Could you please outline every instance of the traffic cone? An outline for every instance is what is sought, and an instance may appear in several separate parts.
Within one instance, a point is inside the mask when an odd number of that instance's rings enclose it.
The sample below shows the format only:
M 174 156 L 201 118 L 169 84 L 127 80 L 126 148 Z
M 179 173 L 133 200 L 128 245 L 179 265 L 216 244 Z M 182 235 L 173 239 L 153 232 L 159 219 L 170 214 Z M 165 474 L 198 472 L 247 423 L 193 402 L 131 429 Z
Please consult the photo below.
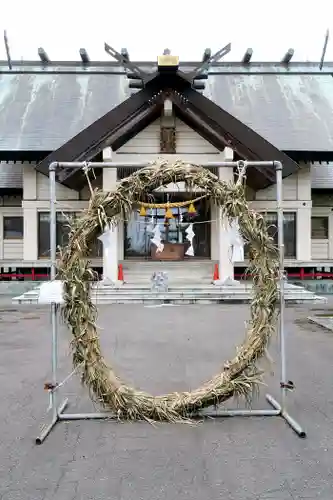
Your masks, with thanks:
M 119 281 L 123 282 L 124 280 L 123 266 L 124 265 L 120 264 L 118 266 L 118 281 Z
M 219 268 L 217 263 L 215 263 L 214 270 L 213 281 L 218 281 L 219 279 Z

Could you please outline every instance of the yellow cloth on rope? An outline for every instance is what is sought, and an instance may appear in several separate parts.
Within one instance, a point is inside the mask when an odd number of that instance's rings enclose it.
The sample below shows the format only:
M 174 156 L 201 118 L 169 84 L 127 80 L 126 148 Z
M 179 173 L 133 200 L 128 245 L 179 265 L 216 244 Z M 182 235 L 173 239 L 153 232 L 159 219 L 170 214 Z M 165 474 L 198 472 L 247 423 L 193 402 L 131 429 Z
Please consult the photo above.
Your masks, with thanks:
M 163 208 L 167 210 L 171 208 L 177 208 L 184 207 L 192 205 L 196 202 L 208 196 L 207 194 L 206 194 L 191 200 L 179 202 L 167 203 L 169 202 L 158 204 L 160 203 L 149 203 L 139 202 L 139 204 L 142 208 L 146 209 L 147 208 Z M 140 209 L 140 213 L 141 215 L 141 211 Z

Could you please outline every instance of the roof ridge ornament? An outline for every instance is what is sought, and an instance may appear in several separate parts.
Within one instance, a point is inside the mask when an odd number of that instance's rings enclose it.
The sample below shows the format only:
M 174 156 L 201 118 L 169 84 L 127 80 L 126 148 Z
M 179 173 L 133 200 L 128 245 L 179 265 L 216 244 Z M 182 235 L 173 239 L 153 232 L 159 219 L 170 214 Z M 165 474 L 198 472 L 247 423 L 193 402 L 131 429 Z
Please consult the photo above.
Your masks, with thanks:
M 104 47 L 106 52 L 120 63 L 125 69 L 128 78 L 135 81 L 130 83 L 130 88 L 142 88 L 154 77 L 154 73 L 148 73 L 129 60 L 129 56 L 126 49 L 122 49 L 121 53 L 120 53 L 105 42 Z M 206 49 L 202 62 L 192 71 L 183 74 L 187 81 L 191 83 L 192 87 L 197 90 L 203 90 L 206 85 L 202 82 L 198 82 L 198 80 L 204 80 L 208 78 L 208 69 L 212 64 L 217 62 L 231 51 L 231 43 L 229 43 L 212 55 L 210 49 Z M 164 73 L 177 72 L 179 68 L 179 56 L 173 55 L 172 56 L 170 48 L 165 48 L 162 55 L 158 56 L 157 61 L 158 71 Z
M 174 72 L 178 71 L 179 65 L 179 56 L 173 55 L 172 56 L 171 51 L 169 48 L 165 48 L 162 55 L 158 56 L 157 61 L 158 66 L 158 70 L 159 72 L 163 71 Z

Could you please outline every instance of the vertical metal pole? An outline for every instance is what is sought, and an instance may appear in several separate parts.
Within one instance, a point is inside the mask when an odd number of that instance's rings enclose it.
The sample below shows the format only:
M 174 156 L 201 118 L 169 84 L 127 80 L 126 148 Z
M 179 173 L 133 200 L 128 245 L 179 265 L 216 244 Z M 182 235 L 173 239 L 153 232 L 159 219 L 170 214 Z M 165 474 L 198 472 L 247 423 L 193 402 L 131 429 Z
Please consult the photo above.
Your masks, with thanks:
M 50 247 L 51 269 L 51 280 L 55 280 L 56 276 L 56 164 L 51 164 L 49 170 L 50 201 Z M 57 357 L 58 349 L 57 342 L 58 344 L 57 333 L 57 304 L 53 302 L 51 304 L 51 315 L 52 337 L 52 382 L 53 388 L 50 393 L 53 419 L 57 419 L 57 399 L 56 395 L 57 377 Z
M 51 280 L 54 280 L 56 276 L 56 167 L 52 164 L 50 165 L 49 176 L 50 198 L 50 248 L 51 270 Z
M 279 264 L 280 309 L 279 320 L 279 333 L 281 357 L 281 380 L 282 384 L 286 384 L 286 363 L 285 340 L 284 317 L 285 304 L 284 283 L 284 228 L 283 205 L 282 165 L 279 161 L 275 163 L 276 169 L 277 201 L 278 236 Z M 281 404 L 282 412 L 285 408 L 286 398 L 286 387 L 281 387 Z

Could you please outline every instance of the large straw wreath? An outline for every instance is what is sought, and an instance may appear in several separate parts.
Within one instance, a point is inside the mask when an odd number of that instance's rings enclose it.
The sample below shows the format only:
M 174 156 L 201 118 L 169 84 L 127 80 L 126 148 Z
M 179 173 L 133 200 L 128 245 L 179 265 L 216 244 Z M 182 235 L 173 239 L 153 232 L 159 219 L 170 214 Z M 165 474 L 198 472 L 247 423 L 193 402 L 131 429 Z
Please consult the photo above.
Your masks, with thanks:
M 263 217 L 249 208 L 245 198 L 244 173 L 240 173 L 237 183 L 228 183 L 220 180 L 207 169 L 178 161 L 171 166 L 166 162 L 158 162 L 137 171 L 120 182 L 115 192 L 94 191 L 87 209 L 71 228 L 68 247 L 63 251 L 59 267 L 60 278 L 64 280 L 65 294 L 64 316 L 73 336 L 73 365 L 81 370 L 82 381 L 88 388 L 93 399 L 122 419 L 164 420 L 172 422 L 181 421 L 209 406 L 215 406 L 234 396 L 243 395 L 248 399 L 258 386 L 262 373 L 256 365 L 258 360 L 265 354 L 268 343 L 276 325 L 277 280 L 278 266 L 277 252 L 269 235 Z M 244 239 L 250 243 L 250 271 L 253 276 L 253 297 L 250 307 L 251 317 L 247 333 L 234 358 L 224 363 L 220 373 L 194 391 L 155 396 L 128 386 L 106 362 L 102 354 L 96 323 L 97 310 L 90 297 L 90 291 L 93 274 L 88 262 L 89 246 L 109 224 L 115 224 L 123 218 L 127 219 L 132 210 L 146 195 L 162 185 L 185 181 L 188 189 L 194 191 L 196 187 L 203 189 L 215 204 L 221 207 L 223 215 L 231 219 L 238 218 L 241 232 Z

